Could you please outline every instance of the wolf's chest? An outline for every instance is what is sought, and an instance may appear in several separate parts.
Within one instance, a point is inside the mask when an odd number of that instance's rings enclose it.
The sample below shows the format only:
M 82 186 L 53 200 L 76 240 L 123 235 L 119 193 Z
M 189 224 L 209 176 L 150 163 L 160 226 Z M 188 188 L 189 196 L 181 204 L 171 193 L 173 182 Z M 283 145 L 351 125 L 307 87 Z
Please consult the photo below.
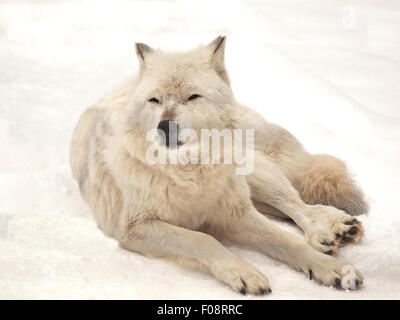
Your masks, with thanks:
M 163 200 L 165 209 L 159 211 L 162 219 L 176 225 L 192 229 L 196 229 L 219 212 L 223 201 L 230 188 L 228 177 L 223 176 L 212 176 L 205 179 L 201 179 L 190 181 L 186 181 L 186 183 L 176 184 L 175 182 L 171 182 L 166 186 Z

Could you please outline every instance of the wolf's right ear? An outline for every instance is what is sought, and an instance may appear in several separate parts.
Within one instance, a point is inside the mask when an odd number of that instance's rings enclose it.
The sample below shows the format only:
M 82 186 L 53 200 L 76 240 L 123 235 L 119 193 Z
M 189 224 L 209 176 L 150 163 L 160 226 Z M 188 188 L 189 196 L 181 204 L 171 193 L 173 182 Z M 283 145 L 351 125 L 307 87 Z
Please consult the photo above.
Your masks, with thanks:
M 143 43 L 136 43 L 135 45 L 136 49 L 136 53 L 140 63 L 142 69 L 144 67 L 146 59 L 146 56 L 152 52 L 153 52 L 153 49 L 147 45 Z

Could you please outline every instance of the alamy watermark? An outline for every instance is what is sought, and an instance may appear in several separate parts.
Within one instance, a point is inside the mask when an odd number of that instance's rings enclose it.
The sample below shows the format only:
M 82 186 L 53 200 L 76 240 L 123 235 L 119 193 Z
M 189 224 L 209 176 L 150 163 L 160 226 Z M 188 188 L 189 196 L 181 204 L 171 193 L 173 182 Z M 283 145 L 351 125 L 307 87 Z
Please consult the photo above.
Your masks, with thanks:
M 341 285 L 343 289 L 348 290 L 352 290 L 356 289 L 357 285 L 356 280 L 356 270 L 354 266 L 350 265 L 347 265 L 343 267 L 341 271 L 344 275 L 341 281 Z
M 8 224 L 11 218 L 11 216 L 0 212 L 0 236 L 5 236 L 7 234 L 8 228 Z
M 170 120 L 168 130 L 153 129 L 147 133 L 146 140 L 153 142 L 146 152 L 146 160 L 151 164 L 187 165 L 190 164 L 214 165 L 223 164 L 235 164 L 236 175 L 248 175 L 252 173 L 254 169 L 254 129 L 200 129 L 200 135 L 194 130 L 190 128 L 185 128 L 178 131 L 176 122 Z
M 355 7 L 352 5 L 347 5 L 343 6 L 341 11 L 342 15 L 341 20 L 341 27 L 346 30 L 355 30 L 357 27 L 357 17 Z

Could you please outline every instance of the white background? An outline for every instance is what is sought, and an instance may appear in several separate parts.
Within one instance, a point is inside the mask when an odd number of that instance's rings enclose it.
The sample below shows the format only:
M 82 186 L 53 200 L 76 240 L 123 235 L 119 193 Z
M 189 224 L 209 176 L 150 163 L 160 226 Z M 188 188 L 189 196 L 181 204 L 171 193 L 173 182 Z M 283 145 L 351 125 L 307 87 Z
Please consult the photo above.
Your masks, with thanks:
M 321 1 L 276 0 L 260 1 L 96 1 L 2 1 L 0 8 L 0 298 L 57 298 L 204 299 L 318 299 L 400 298 L 400 213 L 398 207 L 400 183 L 400 4 L 397 0 Z M 322 286 L 283 264 L 256 253 L 235 248 L 230 249 L 269 276 L 273 294 L 264 298 L 238 295 L 209 275 L 182 269 L 163 261 L 150 259 L 119 249 L 115 241 L 104 236 L 96 226 L 87 207 L 81 199 L 75 182 L 71 177 L 68 161 L 69 140 L 80 114 L 123 78 L 136 72 L 139 66 L 134 52 L 134 42 L 142 42 L 169 50 L 181 50 L 212 41 L 217 35 L 227 35 L 226 61 L 236 98 L 247 106 L 255 108 L 269 120 L 280 124 L 295 134 L 310 152 L 333 154 L 346 160 L 367 195 L 371 208 L 369 215 L 361 217 L 367 232 L 361 244 L 344 247 L 339 256 L 354 263 L 366 278 L 364 289 L 348 292 Z M 302 237 L 298 229 L 286 223 L 279 224 Z

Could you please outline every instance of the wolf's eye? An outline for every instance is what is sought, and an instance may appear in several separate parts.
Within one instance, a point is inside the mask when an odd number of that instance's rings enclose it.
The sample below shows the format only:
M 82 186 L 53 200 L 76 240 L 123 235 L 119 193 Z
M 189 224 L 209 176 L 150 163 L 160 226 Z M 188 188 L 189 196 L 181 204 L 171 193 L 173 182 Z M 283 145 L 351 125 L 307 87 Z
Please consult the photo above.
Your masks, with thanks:
M 157 104 L 161 102 L 156 98 L 152 97 L 154 98 L 149 99 L 149 102 L 156 103 L 157 103 Z
M 197 94 L 194 94 L 190 96 L 188 100 L 194 100 L 200 97 L 201 97 L 201 96 Z

